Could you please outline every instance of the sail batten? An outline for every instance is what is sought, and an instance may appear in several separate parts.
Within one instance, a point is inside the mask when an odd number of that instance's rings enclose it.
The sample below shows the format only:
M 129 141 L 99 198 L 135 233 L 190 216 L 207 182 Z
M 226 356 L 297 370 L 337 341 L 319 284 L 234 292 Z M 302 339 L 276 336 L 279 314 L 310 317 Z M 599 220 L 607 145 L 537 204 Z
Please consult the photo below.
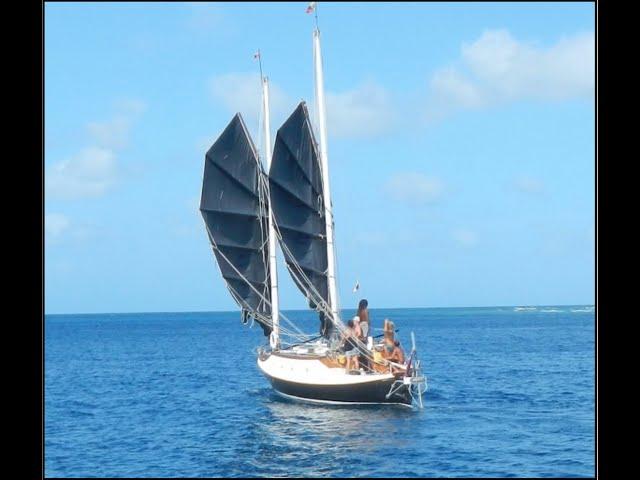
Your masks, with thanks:
M 316 234 L 317 233 L 309 233 L 308 231 L 302 230 L 297 228 L 284 225 L 279 225 L 279 230 L 285 230 L 294 234 L 297 234 L 308 237 L 311 239 L 317 239 L 322 240 L 326 239 L 326 236 L 320 233 Z
M 270 302 L 267 224 L 268 198 L 264 175 L 255 148 L 240 114 L 236 114 L 220 136 L 206 153 L 200 209 L 219 269 L 234 299 L 242 309 L 252 314 L 261 325 L 266 336 L 271 333 L 271 326 L 257 317 L 267 318 L 271 315 Z
M 308 171 L 313 168 L 313 164 L 301 163 L 296 163 L 292 167 L 297 170 L 306 178 L 304 178 L 309 186 L 315 187 L 312 177 L 314 176 Z M 299 158 L 303 156 L 305 152 L 301 151 L 300 149 L 292 148 L 289 143 L 290 139 L 284 135 L 281 139 L 281 147 L 287 150 L 290 156 L 291 155 Z M 301 130 L 300 134 L 304 135 L 305 131 L 308 131 L 310 136 L 310 141 L 308 147 L 316 150 L 316 156 L 317 154 L 317 144 L 313 135 L 311 124 L 307 121 L 300 126 Z
M 290 184 L 282 183 L 276 180 L 272 180 L 271 185 L 275 186 L 291 196 L 295 200 L 306 207 L 312 210 L 316 211 L 320 211 L 319 209 L 314 207 L 312 203 L 309 203 L 307 199 L 303 198 L 299 193 L 290 188 Z M 316 192 L 312 192 L 318 196 L 315 198 L 320 198 L 320 194 Z
M 203 209 L 202 211 L 210 214 L 219 215 L 238 216 L 245 217 L 253 219 L 256 219 L 254 212 L 236 210 L 228 209 L 230 210 L 210 209 Z
M 322 312 L 321 304 L 328 305 L 327 260 L 326 227 L 324 216 L 323 187 L 317 147 L 305 103 L 301 102 L 296 109 L 280 128 L 277 133 L 269 175 L 270 189 L 270 204 L 281 235 L 280 240 L 289 271 L 296 285 L 308 299 L 310 308 L 320 311 L 321 333 L 328 337 L 333 327 Z
M 213 167 L 219 171 L 227 177 L 231 181 L 235 183 L 247 193 L 251 195 L 254 193 L 251 187 L 247 187 L 244 183 L 235 176 L 236 172 L 230 171 L 218 164 L 213 164 Z

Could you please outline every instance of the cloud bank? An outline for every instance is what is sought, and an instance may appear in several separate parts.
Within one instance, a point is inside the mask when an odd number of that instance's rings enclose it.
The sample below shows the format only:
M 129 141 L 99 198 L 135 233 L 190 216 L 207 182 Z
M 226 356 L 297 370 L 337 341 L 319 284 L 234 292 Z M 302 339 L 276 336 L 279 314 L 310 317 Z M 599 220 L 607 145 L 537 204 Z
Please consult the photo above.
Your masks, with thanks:
M 430 80 L 429 87 L 428 118 L 434 119 L 460 109 L 476 109 L 509 102 L 528 99 L 548 101 L 558 101 L 576 98 L 591 98 L 594 92 L 595 66 L 595 37 L 593 31 L 563 38 L 550 47 L 544 48 L 516 40 L 508 31 L 503 30 L 486 30 L 474 43 L 462 45 L 460 57 L 455 65 L 443 67 L 434 73 Z
M 338 138 L 358 138 L 375 136 L 386 132 L 392 125 L 394 118 L 391 96 L 384 88 L 374 82 L 368 81 L 351 90 L 339 93 L 327 92 L 326 97 L 328 130 L 329 134 Z
M 55 163 L 45 171 L 45 196 L 52 199 L 72 200 L 102 196 L 116 184 L 120 175 L 120 168 L 116 153 L 128 145 L 130 133 L 133 125 L 138 116 L 142 114 L 146 107 L 144 103 L 138 100 L 123 100 L 117 103 L 117 113 L 111 118 L 102 122 L 88 122 L 87 127 L 90 145 L 70 157 Z
M 65 215 L 57 213 L 50 214 L 45 214 L 45 237 L 47 238 L 54 239 L 59 238 L 63 233 L 69 229 L 71 223 L 69 219 Z
M 111 150 L 98 147 L 88 147 L 72 157 L 55 164 L 47 174 L 47 194 L 54 198 L 63 199 L 73 199 L 95 197 L 103 195 L 115 184 L 118 173 L 118 167 L 115 155 Z
M 256 73 L 228 73 L 211 77 L 209 84 L 211 94 L 214 101 L 221 104 L 232 114 L 240 112 L 249 127 L 254 126 L 260 117 L 262 109 L 262 91 L 260 75 Z M 294 103 L 278 85 L 270 81 L 269 86 L 270 108 L 272 122 L 287 115 L 287 111 Z
M 444 191 L 444 186 L 442 182 L 439 178 L 427 176 L 421 173 L 413 172 L 401 172 L 393 175 L 384 185 L 384 189 L 394 200 L 412 205 L 423 205 L 433 203 L 440 199 Z
M 391 127 L 394 118 L 391 97 L 387 90 L 372 81 L 367 81 L 352 89 L 342 92 L 326 91 L 327 126 L 328 134 L 336 138 L 358 138 L 375 136 L 385 132 Z M 260 117 L 262 106 L 262 98 L 260 76 L 256 73 L 230 73 L 213 76 L 209 82 L 209 89 L 213 100 L 222 105 L 232 114 L 240 111 L 250 129 Z M 276 83 L 270 81 L 270 102 L 272 126 L 276 130 L 292 112 L 299 100 L 287 93 Z M 313 122 L 315 122 L 314 99 L 306 100 Z

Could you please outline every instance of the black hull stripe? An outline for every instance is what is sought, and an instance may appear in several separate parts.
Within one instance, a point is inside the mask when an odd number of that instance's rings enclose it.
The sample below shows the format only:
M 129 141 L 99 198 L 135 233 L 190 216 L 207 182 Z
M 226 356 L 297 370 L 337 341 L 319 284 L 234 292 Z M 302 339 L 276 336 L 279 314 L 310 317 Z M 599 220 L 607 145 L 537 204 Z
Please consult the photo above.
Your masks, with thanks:
M 303 399 L 348 403 L 400 403 L 411 406 L 411 396 L 406 385 L 387 400 L 386 396 L 395 380 L 394 378 L 379 381 L 358 384 L 336 385 L 322 385 L 304 384 L 286 381 L 268 376 L 273 388 L 277 391 L 286 395 Z
M 326 400 L 322 400 L 306 398 L 298 397 L 291 395 L 286 394 L 274 389 L 275 393 L 285 398 L 308 403 L 319 404 L 342 405 L 367 405 L 378 404 L 393 405 L 397 405 L 410 408 L 413 408 L 412 405 L 406 403 L 392 402 L 346 402 Z

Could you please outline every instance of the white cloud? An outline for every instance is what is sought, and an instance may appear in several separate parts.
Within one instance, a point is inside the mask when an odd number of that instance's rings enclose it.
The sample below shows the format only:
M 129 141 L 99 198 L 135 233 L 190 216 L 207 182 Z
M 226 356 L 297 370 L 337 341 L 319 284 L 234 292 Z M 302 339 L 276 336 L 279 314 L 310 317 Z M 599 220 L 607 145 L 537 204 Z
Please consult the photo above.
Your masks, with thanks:
M 430 177 L 420 173 L 414 172 L 404 172 L 393 175 L 385 185 L 386 192 L 395 200 L 411 204 L 426 204 L 435 202 L 441 197 L 444 191 L 444 186 L 441 180 L 435 177 Z
M 45 214 L 45 236 L 48 238 L 55 239 L 60 237 L 64 232 L 68 230 L 71 224 L 70 220 L 65 215 L 57 213 L 50 214 Z
M 143 101 L 139 99 L 129 98 L 123 98 L 125 99 L 120 99 L 115 102 L 116 108 L 121 114 L 129 116 L 139 116 L 147 110 L 147 104 Z
M 120 170 L 115 152 L 122 149 L 129 143 L 129 135 L 133 124 L 137 117 L 143 113 L 146 108 L 146 103 L 136 99 L 122 99 L 116 102 L 116 113 L 111 119 L 101 122 L 90 122 L 87 126 L 90 139 L 90 145 L 71 157 L 56 163 L 46 169 L 45 178 L 46 196 L 50 198 L 67 200 L 102 196 L 118 181 Z
M 51 198 L 72 199 L 101 196 L 113 186 L 117 180 L 118 168 L 115 155 L 111 150 L 98 147 L 88 147 L 69 159 L 64 160 L 52 166 L 45 174 L 46 195 Z
M 392 103 L 389 93 L 382 87 L 372 82 L 366 82 L 351 90 L 339 93 L 327 92 L 326 97 L 327 121 L 327 128 L 328 134 L 337 138 L 352 138 L 374 136 L 386 131 L 393 124 L 393 112 Z
M 476 108 L 523 99 L 557 101 L 575 98 L 588 98 L 593 96 L 595 68 L 595 37 L 593 31 L 563 38 L 549 48 L 542 48 L 516 40 L 507 30 L 486 30 L 474 43 L 462 45 L 460 58 L 455 66 L 447 66 L 435 72 L 430 81 L 430 96 L 428 111 L 429 117 L 437 117 L 458 109 Z
M 96 231 L 95 225 L 84 224 L 73 221 L 63 214 L 59 213 L 50 213 L 45 215 L 45 239 L 48 244 L 60 244 L 63 242 L 82 242 L 95 236 L 100 230 Z
M 443 106 L 453 103 L 462 108 L 477 108 L 485 105 L 486 101 L 485 95 L 479 87 L 470 80 L 466 78 L 457 70 L 451 67 L 446 67 L 436 72 L 431 79 L 431 89 L 438 94 L 434 98 Z
M 116 149 L 121 149 L 127 146 L 132 125 L 136 118 L 146 110 L 146 104 L 140 100 L 132 99 L 123 99 L 116 102 L 117 113 L 111 119 L 101 122 L 91 122 L 86 126 L 90 136 L 95 144 L 101 147 Z
M 524 175 L 526 176 L 521 176 L 515 179 L 514 184 L 515 188 L 520 191 L 525 193 L 536 194 L 542 193 L 544 190 L 544 184 L 540 179 L 533 177 Z
M 262 90 L 260 77 L 259 73 L 230 73 L 213 76 L 209 84 L 211 94 L 214 100 L 221 103 L 232 113 L 240 112 L 247 125 L 251 130 L 256 125 L 261 115 L 262 107 Z M 270 110 L 272 127 L 277 129 L 280 125 L 276 122 L 284 121 L 285 116 L 292 112 L 287 111 L 293 108 L 294 103 L 277 84 L 269 82 Z
M 90 122 L 87 126 L 88 132 L 96 144 L 103 147 L 116 148 L 124 148 L 127 144 L 131 123 L 128 118 L 121 116 L 117 116 L 105 122 Z
M 337 138 L 357 138 L 377 135 L 385 131 L 392 125 L 393 119 L 392 102 L 389 94 L 385 89 L 370 80 L 353 89 L 343 92 L 326 92 L 327 127 L 328 134 Z M 255 130 L 262 108 L 262 95 L 260 77 L 258 73 L 230 73 L 213 76 L 210 80 L 210 92 L 214 100 L 222 104 L 231 113 L 240 112 L 251 131 Z M 286 94 L 276 83 L 270 82 L 270 98 L 271 120 L 273 131 L 277 130 L 291 113 L 299 101 L 292 96 Z M 314 100 L 310 98 L 307 102 L 312 122 L 315 126 Z
M 474 231 L 467 229 L 461 228 L 457 228 L 459 229 L 454 229 L 451 233 L 452 238 L 456 244 L 462 247 L 466 248 L 470 248 L 474 246 L 478 243 L 478 239 L 477 235 Z
M 189 9 L 186 21 L 187 28 L 192 31 L 201 35 L 206 35 L 214 33 L 229 32 L 229 18 L 223 14 L 221 7 L 215 4 L 203 2 L 187 2 L 186 4 Z

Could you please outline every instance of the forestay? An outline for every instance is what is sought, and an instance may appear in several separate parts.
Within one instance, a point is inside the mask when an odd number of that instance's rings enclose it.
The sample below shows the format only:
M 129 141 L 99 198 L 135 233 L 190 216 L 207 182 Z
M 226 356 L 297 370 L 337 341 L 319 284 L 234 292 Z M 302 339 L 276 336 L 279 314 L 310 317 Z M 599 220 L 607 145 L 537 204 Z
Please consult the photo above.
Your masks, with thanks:
M 268 196 L 264 174 L 252 141 L 242 118 L 238 112 L 206 154 L 200 210 L 206 225 L 210 241 L 223 277 L 231 294 L 243 311 L 243 317 L 254 316 L 261 325 L 266 336 L 271 333 L 268 249 Z

